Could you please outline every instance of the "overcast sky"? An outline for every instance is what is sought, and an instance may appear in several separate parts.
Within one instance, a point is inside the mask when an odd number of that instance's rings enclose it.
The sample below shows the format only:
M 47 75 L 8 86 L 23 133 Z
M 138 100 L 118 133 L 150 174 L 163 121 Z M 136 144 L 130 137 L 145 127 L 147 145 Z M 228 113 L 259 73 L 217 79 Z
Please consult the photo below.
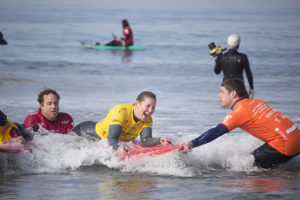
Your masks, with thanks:
M 10 4 L 14 4 L 14 6 L 19 6 L 31 4 L 61 4 L 90 4 L 94 5 L 98 7 L 107 8 L 122 8 L 145 9 L 149 8 L 166 9 L 189 9 L 193 10 L 210 9 L 235 9 L 270 8 L 295 8 L 300 9 L 300 0 L 1 0 L 1 5 Z
M 180 8 L 185 9 L 203 9 L 226 8 L 235 8 L 239 9 L 239 8 L 243 9 L 252 8 L 300 8 L 300 0 L 84 0 L 86 1 L 80 0 L 82 2 L 87 2 L 92 1 L 98 4 L 113 7 L 123 7 L 139 8 L 144 9 L 148 7 L 155 7 L 159 9 L 169 8 L 180 9 Z M 71 1 L 73 0 L 66 0 Z
M 120 2 L 130 2 L 130 5 L 140 6 L 143 7 L 147 5 L 151 6 L 155 6 L 171 8 L 185 8 L 189 9 L 212 8 L 216 8 L 220 7 L 225 8 L 300 8 L 300 0 L 128 0 L 124 1 L 124 0 Z M 116 2 L 114 1 L 108 1 L 111 2 Z

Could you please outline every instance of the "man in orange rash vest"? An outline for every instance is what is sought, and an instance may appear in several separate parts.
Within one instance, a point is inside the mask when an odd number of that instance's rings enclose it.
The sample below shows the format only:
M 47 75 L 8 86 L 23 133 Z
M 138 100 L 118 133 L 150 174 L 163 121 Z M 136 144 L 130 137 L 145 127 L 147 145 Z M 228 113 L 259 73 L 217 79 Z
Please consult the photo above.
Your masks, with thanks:
M 222 135 L 236 128 L 240 128 L 266 143 L 259 147 L 252 153 L 254 155 L 255 159 L 254 165 L 263 168 L 271 168 L 281 163 L 283 163 L 298 155 L 300 151 L 300 130 L 292 121 L 285 116 L 271 108 L 262 100 L 248 99 L 243 81 L 235 78 L 227 80 L 222 83 L 219 95 L 220 103 L 222 107 L 230 108 L 233 110 L 228 114 L 227 114 L 223 121 L 214 128 L 211 129 L 184 145 L 184 151 L 186 151 L 199 146 L 210 142 Z

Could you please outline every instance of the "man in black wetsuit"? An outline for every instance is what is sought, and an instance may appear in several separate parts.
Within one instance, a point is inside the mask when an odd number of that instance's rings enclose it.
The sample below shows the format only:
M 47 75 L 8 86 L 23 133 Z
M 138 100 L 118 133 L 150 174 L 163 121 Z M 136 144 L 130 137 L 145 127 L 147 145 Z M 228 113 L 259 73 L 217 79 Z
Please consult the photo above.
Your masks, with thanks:
M 219 55 L 216 60 L 216 64 L 214 70 L 215 73 L 219 75 L 222 70 L 224 75 L 223 79 L 223 83 L 226 80 L 233 78 L 238 78 L 244 80 L 243 75 L 243 71 L 245 70 L 250 88 L 250 98 L 253 98 L 254 96 L 253 78 L 248 59 L 246 55 L 237 51 L 239 47 L 240 43 L 240 38 L 237 34 L 233 34 L 228 37 L 227 41 L 229 48 L 229 49 L 226 53 L 222 54 Z

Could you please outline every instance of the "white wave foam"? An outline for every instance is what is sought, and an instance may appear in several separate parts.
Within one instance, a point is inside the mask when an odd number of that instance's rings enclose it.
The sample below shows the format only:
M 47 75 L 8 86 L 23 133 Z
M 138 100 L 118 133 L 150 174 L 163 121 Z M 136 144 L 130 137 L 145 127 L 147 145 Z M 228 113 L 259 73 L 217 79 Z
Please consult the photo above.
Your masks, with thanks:
M 79 136 L 70 134 L 66 135 L 56 134 L 49 134 L 45 136 L 36 135 L 32 141 L 35 146 L 32 153 L 26 152 L 17 155 L 1 156 L 2 161 L 1 168 L 6 173 L 66 173 L 70 170 L 77 170 L 84 166 L 103 165 L 109 168 L 118 169 L 122 172 L 135 172 L 173 176 L 189 177 L 201 175 L 206 169 L 224 169 L 230 171 L 241 171 L 248 172 L 260 170 L 253 166 L 254 158 L 250 153 L 263 143 L 250 135 L 241 133 L 234 133 L 225 135 L 210 143 L 196 148 L 191 152 L 187 154 L 183 154 L 179 152 L 172 152 L 162 155 L 124 161 L 120 161 L 114 154 L 106 140 L 96 141 L 91 141 Z M 295 158 L 288 163 L 284 168 L 293 169 L 300 164 L 300 158 Z

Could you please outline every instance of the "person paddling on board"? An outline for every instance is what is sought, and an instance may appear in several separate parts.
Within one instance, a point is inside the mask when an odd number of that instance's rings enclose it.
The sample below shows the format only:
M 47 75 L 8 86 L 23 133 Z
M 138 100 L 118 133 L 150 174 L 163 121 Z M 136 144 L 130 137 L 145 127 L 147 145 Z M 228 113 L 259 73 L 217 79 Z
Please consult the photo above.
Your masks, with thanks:
M 215 74 L 220 74 L 221 71 L 223 71 L 223 81 L 233 78 L 238 78 L 243 80 L 243 71 L 245 71 L 247 76 L 248 81 L 250 88 L 250 98 L 254 98 L 254 94 L 253 77 L 249 64 L 248 58 L 246 54 L 243 54 L 239 52 L 238 51 L 240 43 L 241 40 L 239 36 L 235 34 L 230 34 L 227 40 L 228 47 L 229 45 L 229 50 L 225 53 L 224 54 L 220 54 L 215 61 L 216 63 L 214 69 Z
M 7 117 L 0 109 L 0 146 L 1 144 L 16 143 L 20 143 L 25 144 L 26 142 L 26 141 L 22 135 L 22 133 L 19 128 L 18 125 L 11 121 L 7 119 Z
M 285 116 L 269 107 L 263 100 L 250 99 L 246 98 L 247 94 L 244 83 L 242 80 L 234 78 L 227 80 L 222 83 L 218 97 L 222 107 L 231 108 L 233 111 L 226 115 L 223 121 L 214 128 L 208 130 L 200 136 L 185 144 L 184 145 L 184 153 L 191 149 L 210 142 L 228 132 L 236 128 L 240 128 L 261 140 L 265 142 L 265 143 L 252 152 L 255 159 L 254 165 L 263 168 L 271 168 L 281 163 L 286 162 L 300 153 L 300 130 L 292 121 Z
M 122 19 L 123 35 L 125 37 L 118 38 L 114 33 L 113 36 L 114 40 L 104 45 L 107 46 L 123 46 L 128 47 L 132 45 L 133 45 L 133 33 L 127 20 L 125 18 L 123 21 Z
M 28 115 L 24 121 L 24 124 L 27 129 L 32 129 L 35 131 L 40 131 L 47 130 L 51 132 L 54 132 L 63 134 L 67 134 L 73 127 L 73 121 L 72 117 L 68 114 L 67 113 L 59 112 L 59 103 L 60 97 L 58 93 L 54 90 L 49 88 L 40 92 L 38 96 L 38 101 L 40 105 L 39 110 L 35 112 Z
M 168 137 L 164 137 L 152 138 L 152 119 L 151 115 L 154 113 L 156 106 L 156 98 L 155 94 L 149 91 L 144 91 L 139 94 L 134 104 L 121 104 L 116 106 L 112 108 L 104 119 L 98 123 L 90 121 L 83 122 L 74 127 L 72 131 L 81 136 L 90 137 L 100 139 L 107 139 L 110 146 L 120 155 L 124 154 L 127 150 L 125 146 L 120 145 L 119 142 L 126 142 L 131 141 L 135 139 L 139 136 L 143 145 L 148 146 L 153 146 L 159 144 L 167 145 L 170 141 Z

